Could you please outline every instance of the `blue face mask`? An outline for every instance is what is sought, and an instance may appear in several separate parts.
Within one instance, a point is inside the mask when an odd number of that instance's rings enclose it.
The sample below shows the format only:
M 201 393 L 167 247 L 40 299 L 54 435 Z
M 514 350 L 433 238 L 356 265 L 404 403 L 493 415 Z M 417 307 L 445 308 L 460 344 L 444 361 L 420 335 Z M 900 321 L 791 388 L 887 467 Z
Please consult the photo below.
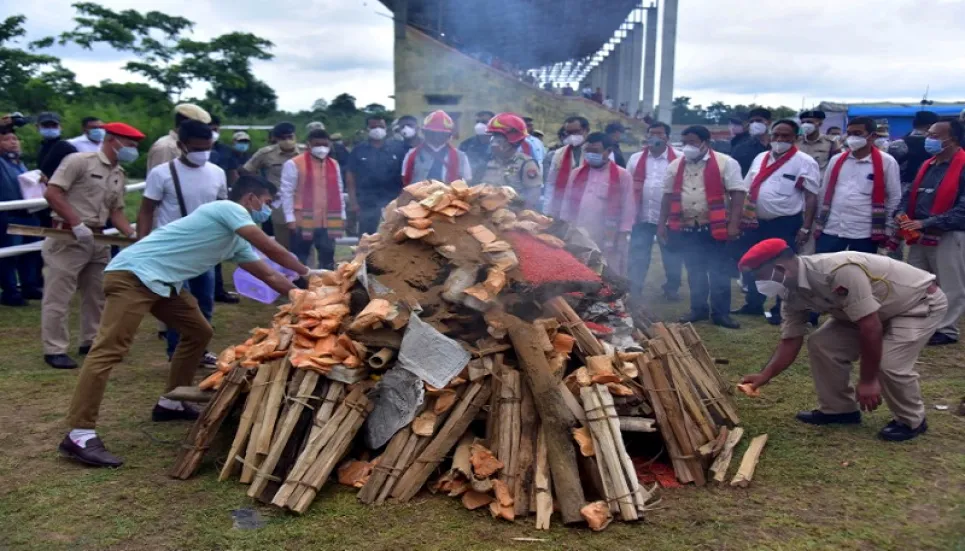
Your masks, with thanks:
M 936 155 L 940 153 L 944 148 L 942 140 L 936 138 L 926 137 L 924 145 L 924 150 L 931 155 Z
M 250 144 L 246 142 L 238 142 L 234 144 L 234 148 L 236 151 L 244 153 L 245 152 L 249 150 Z
M 87 134 L 89 139 L 92 141 L 99 143 L 102 141 L 106 134 L 105 130 L 101 128 L 90 129 Z
M 41 137 L 47 140 L 50 140 L 59 138 L 61 134 L 61 130 L 58 128 L 40 128 L 39 131 Z
M 585 152 L 585 158 L 587 163 L 592 167 L 597 168 L 603 166 L 604 162 L 604 155 L 601 153 Z
M 267 222 L 271 216 L 271 209 L 268 204 L 264 204 L 262 208 L 257 211 L 253 211 L 251 214 L 252 219 L 255 223 L 260 224 Z

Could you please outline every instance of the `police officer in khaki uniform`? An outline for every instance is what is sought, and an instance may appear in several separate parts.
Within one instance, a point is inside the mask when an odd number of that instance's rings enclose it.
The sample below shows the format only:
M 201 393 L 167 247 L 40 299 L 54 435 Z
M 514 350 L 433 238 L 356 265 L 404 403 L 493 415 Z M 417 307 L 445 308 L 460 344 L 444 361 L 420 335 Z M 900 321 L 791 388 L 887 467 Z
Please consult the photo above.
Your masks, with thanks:
M 752 390 L 765 384 L 792 364 L 803 346 L 810 311 L 830 314 L 831 318 L 808 338 L 808 352 L 818 399 L 818 409 L 796 414 L 799 421 L 816 425 L 861 423 L 860 409 L 871 411 L 880 406 L 882 397 L 895 418 L 878 433 L 880 438 L 890 441 L 909 440 L 925 432 L 927 427 L 916 362 L 921 351 L 944 318 L 949 303 L 930 273 L 884 256 L 849 251 L 798 257 L 782 239 L 768 239 L 757 244 L 746 253 L 739 263 L 740 270 L 755 273 L 759 291 L 766 295 L 784 297 L 782 339 L 771 359 L 760 373 L 743 377 Z M 860 359 L 859 381 L 855 390 L 851 382 L 852 363 Z
M 821 127 L 827 115 L 821 110 L 811 110 L 800 113 L 801 127 L 802 134 L 797 144 L 797 148 L 817 161 L 822 175 L 827 167 L 831 158 L 838 152 L 836 144 L 832 139 L 821 133 Z
M 281 175 L 283 164 L 303 152 L 303 148 L 296 143 L 295 126 L 289 122 L 280 122 L 272 129 L 271 134 L 274 143 L 258 150 L 246 163 L 241 169 L 245 172 L 261 176 L 269 180 L 277 189 L 281 189 Z M 284 213 L 279 202 L 272 212 L 271 220 L 263 225 L 263 230 L 269 235 L 273 235 L 281 245 L 290 250 L 289 235 Z
M 98 152 L 78 153 L 66 157 L 48 181 L 45 196 L 53 212 L 53 227 L 73 230 L 76 240 L 46 239 L 42 246 L 42 255 L 46 269 L 44 294 L 42 304 L 42 337 L 45 361 L 52 367 L 60 369 L 74 369 L 77 363 L 66 354 L 70 339 L 68 325 L 70 301 L 78 287 L 81 292 L 81 334 L 79 352 L 82 356 L 88 352 L 96 335 L 105 300 L 103 289 L 103 272 L 110 259 L 110 245 L 94 242 L 94 233 L 101 233 L 108 220 L 124 235 L 133 237 L 134 231 L 124 214 L 125 174 L 119 163 L 130 163 L 138 158 L 137 144 L 145 137 L 140 131 L 126 124 L 116 122 L 103 125 L 106 135 Z
M 487 132 L 491 138 L 491 160 L 487 163 L 485 172 L 474 182 L 511 187 L 526 201 L 526 208 L 533 209 L 538 208 L 542 181 L 542 176 L 539 164 L 529 156 L 521 152 L 521 146 L 527 136 L 526 125 L 522 118 L 510 113 L 501 113 L 491 118 L 487 126 Z
M 167 163 L 181 156 L 181 151 L 178 146 L 178 128 L 183 120 L 196 120 L 209 125 L 212 119 L 209 113 L 197 105 L 184 103 L 175 106 L 175 122 L 174 129 L 164 136 L 158 139 L 151 147 L 148 153 L 146 169 L 148 173 L 156 166 Z

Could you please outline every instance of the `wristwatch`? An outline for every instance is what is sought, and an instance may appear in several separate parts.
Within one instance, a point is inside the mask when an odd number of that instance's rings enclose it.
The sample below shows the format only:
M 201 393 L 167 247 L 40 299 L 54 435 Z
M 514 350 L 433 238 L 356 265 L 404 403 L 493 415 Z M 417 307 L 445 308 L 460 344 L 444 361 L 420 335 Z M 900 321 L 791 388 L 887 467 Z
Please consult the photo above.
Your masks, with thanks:
M 811 230 L 806 228 L 801 228 L 800 230 L 799 228 L 799 233 L 804 233 L 805 235 L 809 235 Z

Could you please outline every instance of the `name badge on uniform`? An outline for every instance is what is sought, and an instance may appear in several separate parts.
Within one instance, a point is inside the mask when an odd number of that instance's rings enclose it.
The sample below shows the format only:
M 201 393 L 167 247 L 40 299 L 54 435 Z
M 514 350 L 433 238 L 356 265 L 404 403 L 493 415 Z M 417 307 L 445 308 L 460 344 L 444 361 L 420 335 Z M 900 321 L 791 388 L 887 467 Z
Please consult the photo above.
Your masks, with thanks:
M 797 179 L 796 175 L 792 174 L 783 174 L 782 176 L 783 178 L 791 181 L 795 181 Z

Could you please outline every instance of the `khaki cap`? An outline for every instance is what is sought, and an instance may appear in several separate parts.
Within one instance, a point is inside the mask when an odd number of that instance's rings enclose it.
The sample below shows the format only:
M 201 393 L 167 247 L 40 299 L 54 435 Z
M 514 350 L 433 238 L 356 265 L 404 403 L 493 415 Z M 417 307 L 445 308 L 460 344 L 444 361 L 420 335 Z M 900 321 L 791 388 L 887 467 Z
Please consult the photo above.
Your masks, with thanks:
M 175 112 L 187 118 L 201 122 L 208 125 L 211 121 L 210 114 L 205 110 L 199 106 L 194 104 L 184 103 L 185 104 L 180 104 L 175 107 Z
M 243 131 L 236 131 L 232 136 L 233 141 L 245 141 L 243 140 L 252 141 L 248 133 Z

